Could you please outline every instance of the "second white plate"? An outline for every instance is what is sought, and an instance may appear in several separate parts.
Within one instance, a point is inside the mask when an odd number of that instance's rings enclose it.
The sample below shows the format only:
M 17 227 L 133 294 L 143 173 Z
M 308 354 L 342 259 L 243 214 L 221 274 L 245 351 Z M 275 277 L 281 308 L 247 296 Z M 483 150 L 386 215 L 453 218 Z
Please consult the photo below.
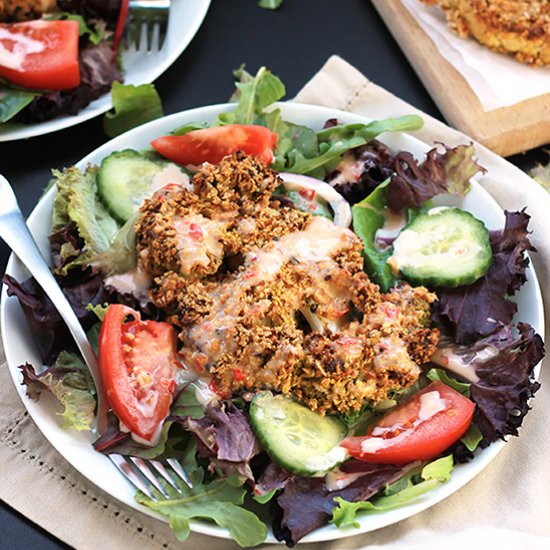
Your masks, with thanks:
M 200 27 L 207 13 L 211 0 L 173 0 L 166 39 L 161 51 L 148 53 L 138 53 L 133 49 L 123 53 L 124 83 L 136 85 L 152 82 L 165 72 L 184 51 Z M 75 116 L 68 115 L 59 117 L 52 120 L 34 124 L 25 125 L 8 123 L 0 124 L 0 142 L 11 141 L 33 137 L 51 133 L 79 124 L 103 113 L 112 108 L 111 95 L 108 93 L 93 101 Z

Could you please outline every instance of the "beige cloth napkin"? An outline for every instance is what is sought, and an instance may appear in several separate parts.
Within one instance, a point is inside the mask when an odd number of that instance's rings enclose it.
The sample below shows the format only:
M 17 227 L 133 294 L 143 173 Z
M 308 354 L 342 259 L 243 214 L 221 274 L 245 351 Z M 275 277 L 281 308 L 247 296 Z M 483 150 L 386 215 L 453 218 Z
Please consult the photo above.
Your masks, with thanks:
M 491 543 L 493 547 L 543 549 L 550 548 L 550 383 L 550 361 L 546 360 L 542 375 L 543 386 L 534 400 L 532 413 L 526 417 L 520 438 L 514 438 L 483 472 L 458 492 L 437 505 L 400 523 L 366 534 L 335 541 L 308 545 L 309 550 L 374 548 L 425 549 L 483 547 Z M 45 440 L 25 411 L 3 364 L 0 368 L 0 498 L 57 537 L 79 550 L 105 550 L 125 548 L 156 550 L 182 548 L 166 524 L 128 508 L 96 488 L 69 465 Z M 527 205 L 532 218 L 533 240 L 540 252 L 533 259 L 543 288 L 547 316 L 550 309 L 550 247 L 549 228 L 550 196 L 521 171 L 483 147 L 477 146 L 479 160 L 489 171 L 480 181 L 504 208 L 519 209 Z M 368 80 L 354 68 L 338 57 L 332 57 L 298 95 L 296 101 L 330 106 L 359 113 L 372 118 L 395 116 L 418 111 Z M 468 143 L 468 138 L 424 114 L 426 125 L 416 136 L 427 142 L 442 141 L 448 144 Z M 193 549 L 233 549 L 238 547 L 230 541 L 192 534 L 184 546 Z

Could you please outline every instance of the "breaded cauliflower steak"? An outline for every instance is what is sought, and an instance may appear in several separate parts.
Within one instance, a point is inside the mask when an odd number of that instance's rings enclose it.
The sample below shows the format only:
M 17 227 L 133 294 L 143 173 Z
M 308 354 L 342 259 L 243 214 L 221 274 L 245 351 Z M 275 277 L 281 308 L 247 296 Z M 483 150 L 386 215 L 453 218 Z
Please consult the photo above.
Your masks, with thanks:
M 498 52 L 511 54 L 520 62 L 535 65 L 546 65 L 550 63 L 550 3 L 546 0 L 420 0 L 429 5 L 438 5 L 445 13 L 449 25 L 454 32 L 463 37 L 472 36 L 482 44 Z
M 209 373 L 219 394 L 230 395 L 268 389 L 292 395 L 317 412 L 346 414 L 358 410 L 367 402 L 375 403 L 388 397 L 388 393 L 414 383 L 420 372 L 419 365 L 427 361 L 437 346 L 438 330 L 428 328 L 433 295 L 424 289 L 404 285 L 383 296 L 363 271 L 362 242 L 353 232 L 322 217 L 314 217 L 270 199 L 280 181 L 277 174 L 254 159 L 238 153 L 223 160 L 218 166 L 206 165 L 193 177 L 194 192 L 173 185 L 163 189 L 144 204 L 136 230 L 141 267 L 156 277 L 150 295 L 155 304 L 164 311 L 169 321 L 179 327 L 183 361 L 200 373 Z

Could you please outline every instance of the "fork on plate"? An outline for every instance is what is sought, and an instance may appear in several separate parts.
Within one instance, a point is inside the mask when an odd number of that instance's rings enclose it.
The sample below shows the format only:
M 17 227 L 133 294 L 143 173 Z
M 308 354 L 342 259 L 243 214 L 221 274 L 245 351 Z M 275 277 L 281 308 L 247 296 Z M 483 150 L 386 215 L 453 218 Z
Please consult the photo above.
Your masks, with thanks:
M 165 40 L 167 32 L 171 1 L 169 0 L 129 0 L 128 15 L 125 34 L 129 48 L 134 47 L 139 51 L 145 50 L 149 53 L 155 51 L 161 50 Z
M 169 495 L 162 483 L 161 479 L 166 482 L 179 493 L 184 494 L 176 481 L 181 480 L 191 489 L 193 488 L 192 483 L 180 463 L 174 458 L 168 458 L 162 461 L 158 460 L 146 460 L 136 457 L 130 457 L 117 454 L 109 454 L 109 458 L 118 469 L 128 480 L 133 485 L 153 501 L 158 502 L 159 500 L 158 496 L 152 491 L 150 486 L 154 487 L 164 498 L 169 498 Z

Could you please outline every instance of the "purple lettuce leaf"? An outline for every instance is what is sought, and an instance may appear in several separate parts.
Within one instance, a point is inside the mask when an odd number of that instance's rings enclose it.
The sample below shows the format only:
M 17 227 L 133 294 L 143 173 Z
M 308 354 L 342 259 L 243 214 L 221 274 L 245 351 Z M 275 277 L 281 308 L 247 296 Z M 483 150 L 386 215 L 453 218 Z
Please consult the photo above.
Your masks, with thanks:
M 209 470 L 221 472 L 224 477 L 237 474 L 254 482 L 254 477 L 250 465 L 250 461 L 261 449 L 248 420 L 247 416 L 231 402 L 224 402 L 219 406 L 207 405 L 203 418 L 193 418 L 189 416 L 180 417 L 172 416 L 173 420 L 177 422 L 187 431 L 193 433 L 197 442 L 198 455 L 210 461 Z
M 375 188 L 394 174 L 395 157 L 386 146 L 377 140 L 373 140 L 366 145 L 353 149 L 344 155 L 340 164 L 335 170 L 329 173 L 325 179 L 331 185 L 352 205 L 358 203 L 370 194 Z M 353 182 L 343 174 L 344 165 L 356 161 L 362 168 Z
M 419 208 L 427 201 L 439 194 L 446 193 L 462 196 L 470 189 L 470 178 L 480 171 L 484 171 L 473 158 L 474 152 L 473 145 L 460 145 L 452 149 L 441 144 L 442 150 L 435 148 L 428 152 L 425 160 L 419 163 L 412 154 L 402 151 L 394 154 L 383 144 L 375 139 L 367 144 L 354 149 L 342 157 L 342 162 L 325 178 L 351 205 L 361 201 L 383 182 L 390 179 L 387 191 L 387 204 L 392 210 L 399 211 L 405 208 Z
M 448 289 L 437 289 L 439 300 L 433 307 L 433 318 L 435 322 L 450 323 L 456 343 L 469 343 L 498 331 L 504 326 L 510 324 L 518 306 L 507 297 L 514 294 L 526 280 L 526 269 L 530 261 L 523 253 L 536 250 L 529 241 L 527 228 L 530 217 L 524 212 L 506 212 L 506 222 L 503 230 L 490 232 L 490 239 L 493 256 L 493 263 L 486 275 L 471 285 Z
M 340 497 L 347 501 L 355 502 L 368 500 L 387 485 L 393 483 L 409 470 L 409 466 L 398 466 L 373 464 L 352 459 L 344 464 L 341 469 L 347 472 L 362 473 L 360 477 L 343 489 L 330 491 L 325 487 L 325 478 L 314 477 L 310 478 L 295 476 L 288 479 L 282 492 L 272 502 L 271 512 L 273 516 L 272 528 L 274 534 L 278 540 L 286 542 L 287 546 L 292 547 L 307 534 L 328 523 L 332 517 L 332 511 L 339 504 L 334 501 L 334 497 Z
M 474 420 L 483 437 L 480 446 L 485 447 L 500 438 L 510 435 L 518 435 L 518 429 L 530 408 L 528 402 L 541 385 L 533 379 L 533 369 L 540 362 L 544 355 L 544 345 L 541 337 L 526 323 L 518 323 L 519 336 L 515 336 L 511 325 L 507 325 L 497 332 L 471 345 L 451 346 L 444 348 L 444 354 L 438 353 L 433 359 L 441 366 L 466 379 L 470 384 L 470 397 L 476 404 Z M 474 456 L 466 450 L 463 444 L 458 444 L 454 450 L 455 458 L 461 463 Z
M 255 497 L 261 497 L 277 490 L 283 489 L 287 481 L 293 477 L 293 475 L 280 467 L 275 463 L 269 460 L 261 472 L 257 476 L 257 482 L 254 484 L 253 493 Z
M 473 157 L 475 151 L 473 145 L 462 145 L 452 148 L 443 145 L 444 151 L 441 153 L 436 147 L 428 152 L 425 160 L 419 164 L 409 152 L 398 152 L 394 166 L 396 174 L 392 178 L 387 190 L 387 202 L 389 207 L 396 211 L 406 208 L 419 208 L 427 201 L 439 194 L 446 193 L 463 196 L 467 193 L 470 187 L 470 180 L 477 172 L 486 170 L 477 164 Z
M 31 331 L 45 364 L 51 365 L 61 350 L 77 350 L 74 341 L 64 322 L 50 300 L 32 277 L 21 283 L 17 282 L 13 277 L 5 274 L 3 281 L 7 286 L 8 296 L 17 296 Z M 82 282 L 77 284 L 64 286 L 63 291 L 85 330 L 89 329 L 97 320 L 96 315 L 85 308 L 89 304 L 96 305 L 108 301 L 108 295 L 104 287 L 100 276 L 83 277 Z
M 475 421 L 484 436 L 483 446 L 507 435 L 518 435 L 518 429 L 529 409 L 528 401 L 540 387 L 539 383 L 532 379 L 533 368 L 540 362 L 544 355 L 544 345 L 541 337 L 528 324 L 518 323 L 520 337 L 511 343 L 504 337 L 498 355 L 474 368 L 480 380 L 471 386 L 471 396 L 476 405 Z M 499 346 L 493 337 L 492 345 Z

